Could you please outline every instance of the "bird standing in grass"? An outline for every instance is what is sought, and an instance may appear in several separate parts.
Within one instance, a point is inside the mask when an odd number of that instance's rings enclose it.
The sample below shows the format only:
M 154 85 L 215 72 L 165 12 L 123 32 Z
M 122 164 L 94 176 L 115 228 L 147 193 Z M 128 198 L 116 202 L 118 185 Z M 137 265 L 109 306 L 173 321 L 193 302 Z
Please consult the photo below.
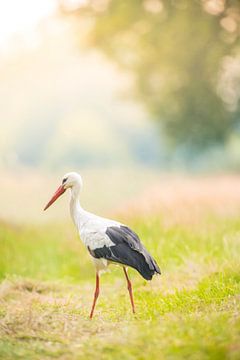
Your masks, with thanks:
M 99 272 L 106 269 L 110 263 L 117 264 L 122 266 L 127 282 L 133 314 L 135 312 L 135 308 L 132 290 L 132 285 L 127 273 L 127 267 L 131 267 L 137 270 L 145 280 L 151 280 L 154 274 L 160 274 L 160 270 L 156 262 L 151 256 L 142 244 L 137 234 L 128 227 L 116 221 L 100 217 L 86 211 L 80 206 L 79 195 L 82 185 L 82 178 L 78 173 L 70 172 L 63 177 L 62 183 L 44 209 L 45 210 L 57 200 L 67 189 L 71 189 L 70 210 L 71 216 L 75 225 L 79 231 L 80 237 L 87 248 L 93 259 L 96 269 L 96 285 L 93 302 L 90 315 L 90 319 L 93 317 L 94 311 L 100 288 L 99 283 Z

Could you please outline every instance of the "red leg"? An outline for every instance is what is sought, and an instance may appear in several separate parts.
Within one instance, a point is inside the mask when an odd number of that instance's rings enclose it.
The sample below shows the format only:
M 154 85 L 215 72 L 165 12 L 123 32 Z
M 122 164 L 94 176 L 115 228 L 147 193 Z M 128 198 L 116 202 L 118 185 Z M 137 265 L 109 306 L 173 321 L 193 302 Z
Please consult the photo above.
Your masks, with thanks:
M 98 296 L 99 296 L 99 276 L 97 271 L 96 276 L 96 284 L 94 296 L 92 307 L 90 315 L 91 320 L 92 319 L 94 311 L 94 310 Z
M 132 285 L 127 273 L 127 271 L 125 267 L 123 267 L 123 268 L 126 278 L 128 286 L 129 296 L 130 294 L 130 299 L 132 307 L 132 312 L 135 313 L 135 307 L 133 297 L 132 289 Z

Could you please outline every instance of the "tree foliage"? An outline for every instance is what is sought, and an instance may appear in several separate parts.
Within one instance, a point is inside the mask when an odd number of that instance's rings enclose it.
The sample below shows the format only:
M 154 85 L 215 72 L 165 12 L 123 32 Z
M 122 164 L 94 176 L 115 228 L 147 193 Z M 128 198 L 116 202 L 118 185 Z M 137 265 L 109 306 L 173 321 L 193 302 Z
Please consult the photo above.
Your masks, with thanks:
M 240 2 L 236 0 L 158 0 L 96 0 L 89 2 L 88 6 L 75 12 L 81 16 L 88 15 L 94 19 L 89 38 L 90 44 L 96 46 L 132 75 L 134 83 L 134 96 L 145 105 L 152 117 L 158 122 L 172 144 L 185 144 L 196 150 L 201 150 L 208 146 L 216 144 L 224 144 L 232 132 L 236 130 L 240 123 L 239 98 L 240 70 L 237 60 L 239 48 L 240 22 Z

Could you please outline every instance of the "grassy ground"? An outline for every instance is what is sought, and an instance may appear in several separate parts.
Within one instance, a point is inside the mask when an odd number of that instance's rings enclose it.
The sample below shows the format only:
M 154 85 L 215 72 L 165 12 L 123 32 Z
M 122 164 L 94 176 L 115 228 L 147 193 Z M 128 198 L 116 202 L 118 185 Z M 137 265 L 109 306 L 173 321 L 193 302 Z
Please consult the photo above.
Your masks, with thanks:
M 128 295 L 122 269 L 117 267 L 112 267 L 112 271 L 101 276 L 102 290 L 97 307 L 95 317 L 91 322 L 88 317 L 94 288 L 94 270 L 86 250 L 82 246 L 71 224 L 45 225 L 20 227 L 2 223 L 0 227 L 0 275 L 1 279 L 0 292 L 0 359 L 16 359 L 112 359 L 240 359 L 240 353 L 240 265 L 239 261 L 240 245 L 240 220 L 233 217 L 228 218 L 206 217 L 192 224 L 163 224 L 161 216 L 155 215 L 141 218 L 131 218 L 128 222 L 140 235 L 147 247 L 160 264 L 163 274 L 150 282 L 146 282 L 135 272 L 130 270 L 130 275 L 133 280 L 137 313 L 134 317 L 131 313 Z

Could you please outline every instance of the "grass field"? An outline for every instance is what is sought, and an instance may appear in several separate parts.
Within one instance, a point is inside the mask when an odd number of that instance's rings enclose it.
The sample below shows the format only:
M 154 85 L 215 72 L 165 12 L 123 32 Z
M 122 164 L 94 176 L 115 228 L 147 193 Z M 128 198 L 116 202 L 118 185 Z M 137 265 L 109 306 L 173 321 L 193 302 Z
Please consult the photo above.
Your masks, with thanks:
M 89 256 L 77 236 L 72 224 L 56 224 L 23 226 L 1 223 L 0 228 L 1 251 L 0 256 L 0 359 L 16 359 L 116 359 L 240 359 L 240 260 L 240 219 L 235 215 L 225 217 L 213 215 L 202 216 L 198 221 L 166 224 L 161 214 L 156 213 L 151 215 L 136 215 L 125 219 L 139 234 L 147 247 L 160 264 L 162 275 L 154 278 L 153 282 L 146 282 L 136 272 L 129 270 L 133 283 L 137 314 L 132 315 L 124 277 L 121 268 L 115 267 L 101 277 L 101 292 L 94 319 L 90 321 L 88 317 L 95 283 L 94 270 Z

